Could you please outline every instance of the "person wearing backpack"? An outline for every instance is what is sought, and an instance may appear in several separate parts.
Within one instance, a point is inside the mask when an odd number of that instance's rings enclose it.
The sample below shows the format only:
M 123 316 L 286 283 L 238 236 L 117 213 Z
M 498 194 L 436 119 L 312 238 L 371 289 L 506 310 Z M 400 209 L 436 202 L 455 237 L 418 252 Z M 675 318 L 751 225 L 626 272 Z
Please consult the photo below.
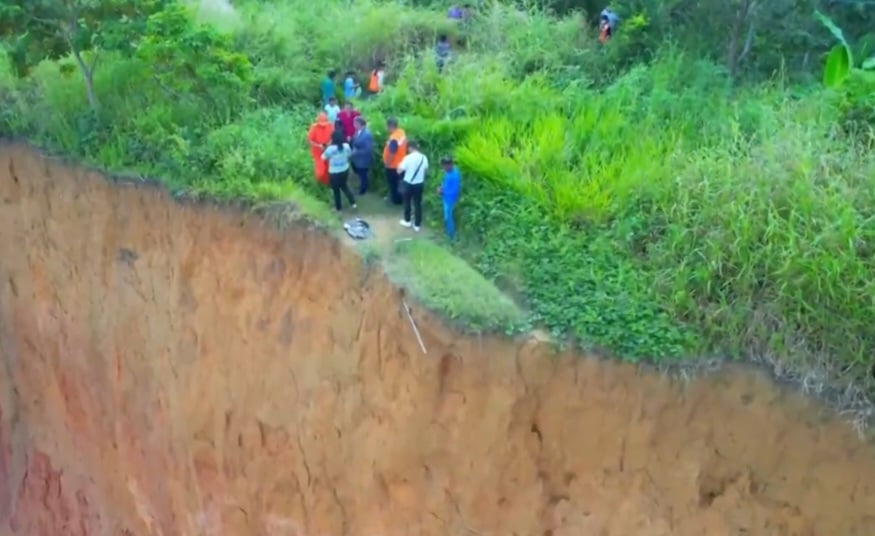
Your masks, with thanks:
M 425 178 L 429 167 L 428 159 L 419 149 L 418 144 L 410 140 L 407 145 L 408 153 L 401 162 L 398 168 L 401 179 L 399 186 L 403 198 L 404 210 L 403 218 L 399 223 L 404 227 L 411 228 L 418 233 L 421 229 L 422 221 L 422 204 Z M 413 215 L 413 221 L 410 220 Z

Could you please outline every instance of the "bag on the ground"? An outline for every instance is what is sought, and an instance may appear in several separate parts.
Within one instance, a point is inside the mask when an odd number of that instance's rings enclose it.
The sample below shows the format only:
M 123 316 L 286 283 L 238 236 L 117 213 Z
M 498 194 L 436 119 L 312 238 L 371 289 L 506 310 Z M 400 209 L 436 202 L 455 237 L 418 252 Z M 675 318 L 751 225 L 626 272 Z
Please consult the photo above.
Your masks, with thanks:
M 355 218 L 344 223 L 344 229 L 351 238 L 358 240 L 363 240 L 369 238 L 371 235 L 370 225 L 364 220 L 360 218 Z

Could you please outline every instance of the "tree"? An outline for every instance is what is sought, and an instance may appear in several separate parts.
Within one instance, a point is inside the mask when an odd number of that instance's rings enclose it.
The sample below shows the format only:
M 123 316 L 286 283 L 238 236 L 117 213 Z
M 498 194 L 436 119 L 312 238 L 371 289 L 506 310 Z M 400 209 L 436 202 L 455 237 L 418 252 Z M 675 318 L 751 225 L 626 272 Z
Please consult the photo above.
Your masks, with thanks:
M 192 14 L 184 5 L 174 4 L 148 18 L 141 42 L 137 46 L 136 57 L 150 65 L 154 80 L 169 97 L 177 101 L 187 99 L 207 99 L 216 110 L 227 107 L 240 108 L 248 97 L 252 66 L 248 58 L 243 54 L 234 51 L 230 37 L 205 24 L 194 24 Z
M 138 38 L 143 32 L 147 18 L 165 7 L 171 0 L 0 0 L 0 36 L 12 44 L 12 54 L 17 72 L 21 75 L 26 74 L 29 65 L 46 58 L 55 59 L 67 54 L 72 55 L 82 74 L 88 100 L 92 109 L 96 109 L 98 104 L 93 85 L 94 73 L 102 52 L 113 50 L 129 54 L 133 52 Z

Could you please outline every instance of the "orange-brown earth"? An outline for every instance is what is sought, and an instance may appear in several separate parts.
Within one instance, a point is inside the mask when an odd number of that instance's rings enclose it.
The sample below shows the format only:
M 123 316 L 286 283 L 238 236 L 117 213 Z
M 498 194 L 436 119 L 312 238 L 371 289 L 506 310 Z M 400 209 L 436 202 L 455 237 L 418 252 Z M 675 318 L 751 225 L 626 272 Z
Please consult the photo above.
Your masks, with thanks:
M 875 456 L 844 424 L 750 372 L 726 373 L 682 387 L 634 368 L 575 355 L 555 356 L 541 343 L 463 337 L 420 310 L 415 311 L 429 354 L 423 355 L 400 308 L 399 295 L 381 275 L 368 272 L 348 250 L 326 235 L 299 227 L 283 233 L 253 216 L 215 208 L 180 205 L 154 187 L 107 182 L 102 176 L 46 158 L 22 145 L 0 147 L 0 530 L 0 534 L 35 536 L 88 535 L 335 535 L 374 536 L 451 535 L 540 536 L 779 535 L 870 536 L 875 534 Z

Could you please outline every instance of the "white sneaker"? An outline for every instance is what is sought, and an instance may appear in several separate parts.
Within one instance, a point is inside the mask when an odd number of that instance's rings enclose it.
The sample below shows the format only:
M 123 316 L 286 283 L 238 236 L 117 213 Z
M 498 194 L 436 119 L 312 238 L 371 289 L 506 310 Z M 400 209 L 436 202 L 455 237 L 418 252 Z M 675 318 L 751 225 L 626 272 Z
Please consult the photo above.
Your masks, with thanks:
M 413 229 L 415 232 L 420 232 L 421 228 L 422 227 L 416 226 L 414 226 Z
M 401 226 L 408 228 L 409 228 L 413 225 L 412 224 L 410 221 L 402 220 L 399 222 Z

